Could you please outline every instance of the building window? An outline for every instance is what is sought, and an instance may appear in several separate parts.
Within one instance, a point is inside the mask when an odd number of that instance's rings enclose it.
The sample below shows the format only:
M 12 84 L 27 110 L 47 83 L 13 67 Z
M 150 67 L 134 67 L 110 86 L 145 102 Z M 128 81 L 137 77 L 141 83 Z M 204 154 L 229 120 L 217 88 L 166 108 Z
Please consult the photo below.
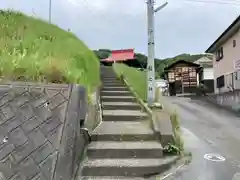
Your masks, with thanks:
M 236 40 L 233 40 L 233 47 L 237 46 L 236 45 Z
M 173 82 L 175 79 L 174 73 L 173 72 L 169 72 L 168 74 L 168 78 L 170 82 Z
M 218 61 L 222 59 L 223 57 L 223 47 L 221 47 L 216 53 L 216 61 Z
M 216 79 L 217 83 L 217 88 L 220 88 L 225 86 L 225 84 L 224 75 L 221 76 Z
M 194 71 L 190 72 L 189 71 L 189 76 L 192 77 L 196 77 L 196 72 Z
M 187 72 L 188 70 L 188 68 L 187 67 L 183 67 L 182 70 L 183 72 Z
M 182 70 L 182 68 L 178 67 L 176 68 L 176 72 L 181 72 Z

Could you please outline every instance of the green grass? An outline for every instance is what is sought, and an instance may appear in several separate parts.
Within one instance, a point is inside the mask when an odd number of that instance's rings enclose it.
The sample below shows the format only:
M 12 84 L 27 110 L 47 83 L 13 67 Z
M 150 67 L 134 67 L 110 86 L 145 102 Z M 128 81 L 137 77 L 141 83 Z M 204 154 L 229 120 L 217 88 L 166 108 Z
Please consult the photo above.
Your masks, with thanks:
M 179 118 L 177 112 L 175 112 L 171 114 L 170 118 L 171 122 L 174 135 L 175 143 L 175 145 L 179 148 L 180 152 L 180 153 L 184 151 L 184 144 L 181 133 L 180 129 L 180 125 Z
M 139 96 L 142 100 L 146 101 L 147 99 L 147 91 L 146 76 L 146 72 L 137 70 L 137 69 L 130 67 L 124 64 L 121 64 L 118 63 L 114 64 L 114 69 L 118 76 L 123 76 L 129 84 Z
M 42 20 L 25 15 L 19 12 L 0 10 L 0 75 L 2 80 L 27 81 L 47 82 L 56 83 L 75 83 L 83 85 L 88 88 L 88 92 L 100 84 L 99 69 L 99 61 L 92 51 L 88 49 L 88 47 L 73 34 L 62 29 L 54 25 L 49 24 Z

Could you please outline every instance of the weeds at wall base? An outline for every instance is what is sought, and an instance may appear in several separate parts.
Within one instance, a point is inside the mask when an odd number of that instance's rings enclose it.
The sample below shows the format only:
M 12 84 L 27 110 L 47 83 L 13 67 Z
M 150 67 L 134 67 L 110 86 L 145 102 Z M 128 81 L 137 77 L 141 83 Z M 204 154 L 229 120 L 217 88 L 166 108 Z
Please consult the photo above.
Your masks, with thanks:
M 170 117 L 174 138 L 174 143 L 168 143 L 168 145 L 164 147 L 164 153 L 170 155 L 183 155 L 184 153 L 184 144 L 183 140 L 181 136 L 180 127 L 180 123 L 176 112 L 175 112 L 170 115 Z

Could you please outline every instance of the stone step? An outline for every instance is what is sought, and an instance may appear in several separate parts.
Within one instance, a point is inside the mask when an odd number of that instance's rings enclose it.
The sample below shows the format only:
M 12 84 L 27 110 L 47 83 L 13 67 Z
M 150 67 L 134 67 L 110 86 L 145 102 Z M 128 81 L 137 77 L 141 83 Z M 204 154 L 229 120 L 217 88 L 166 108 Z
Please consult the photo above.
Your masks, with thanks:
M 118 176 L 110 176 L 112 177 L 106 176 L 103 177 L 99 176 L 84 176 L 82 177 L 77 177 L 76 180 L 143 180 L 146 178 L 140 177 L 130 177 L 122 176 L 124 177 Z
M 102 86 L 101 91 L 110 91 L 108 90 L 113 91 L 128 91 L 128 88 L 125 86 L 112 86 L 108 87 L 103 87 Z
M 117 121 L 121 122 L 122 120 L 122 122 L 127 121 L 125 122 L 138 121 L 145 121 L 149 119 L 147 117 L 139 116 L 113 116 L 115 117 L 111 116 L 103 116 L 103 119 L 101 120 L 106 121 Z
M 124 121 L 103 121 L 100 126 L 97 127 L 93 132 L 92 136 L 92 140 L 97 141 L 97 140 L 102 141 L 122 141 L 120 140 L 127 141 L 139 141 L 143 140 L 144 141 L 155 140 L 155 137 L 152 130 L 148 124 L 140 121 L 134 121 L 130 122 Z
M 117 78 L 118 77 L 115 73 L 110 71 L 106 71 L 106 72 L 101 73 L 102 76 L 112 78 Z
M 133 94 L 131 92 L 127 90 L 128 91 L 116 91 L 104 90 L 106 91 L 102 91 L 100 92 L 101 96 L 119 96 L 117 95 L 126 96 L 130 96 Z
M 136 98 L 133 96 L 122 96 L 118 95 L 120 96 L 101 96 L 101 101 L 104 102 L 136 102 Z
M 145 177 L 151 175 L 151 174 L 162 173 L 169 169 L 171 167 L 171 163 L 170 162 L 176 157 L 168 157 L 170 158 L 158 159 L 154 158 L 148 159 L 88 159 L 84 164 L 83 170 L 82 171 L 82 175 L 85 176 L 120 176 L 139 177 Z
M 119 81 L 102 81 L 103 86 L 104 85 L 106 85 L 111 84 L 109 85 L 114 84 L 118 84 L 125 85 L 123 82 Z
M 119 79 L 115 78 L 105 78 L 100 81 L 104 83 L 118 82 L 122 83 L 123 82 Z
M 140 117 L 147 117 L 148 115 L 147 113 L 135 110 L 120 110 L 116 109 L 118 110 L 103 110 L 103 116 L 113 116 L 113 121 L 114 119 L 114 117 L 117 116 L 122 116 L 124 118 L 125 116 Z
M 152 134 L 153 132 L 151 128 L 147 123 L 139 122 L 124 122 L 112 121 L 110 122 L 102 122 L 101 125 L 94 129 L 93 133 L 100 134 L 121 134 L 119 135 L 128 134 Z
M 114 110 L 103 110 L 103 121 L 134 121 L 143 120 L 147 120 L 148 116 L 145 112 L 142 112 L 138 110 L 127 110 L 129 109 L 123 110 L 116 109 Z
M 118 80 L 118 78 L 115 74 L 109 73 L 103 73 L 105 74 L 101 74 L 101 80 L 110 79 L 114 79 Z
M 139 105 L 126 106 L 122 105 L 106 105 L 102 106 L 102 109 L 105 110 L 117 110 L 115 109 L 122 110 L 142 110 L 142 107 Z M 120 103 L 124 103 L 122 102 L 117 102 Z
M 122 110 L 142 110 L 142 108 L 138 103 L 134 102 L 102 102 L 102 109 L 105 110 L 117 110 L 115 109 Z
M 150 126 L 147 113 L 141 111 L 142 109 L 135 98 L 124 83 L 120 80 L 119 80 L 111 67 L 101 67 L 102 74 L 101 72 L 102 85 L 100 94 L 103 112 L 103 122 L 92 132 L 91 137 L 92 141 L 88 147 L 86 160 L 83 164 L 81 175 L 76 179 L 78 180 L 82 179 L 109 180 L 140 180 L 145 179 L 145 176 L 155 174 L 161 173 L 168 169 L 169 165 L 165 164 L 166 160 L 162 159 L 163 153 L 163 149 L 161 145 L 157 140 Z
M 116 74 L 112 73 L 103 73 L 101 74 L 102 80 L 106 79 L 110 78 L 109 79 L 113 78 L 117 79 L 118 77 L 117 78 Z
M 119 89 L 114 91 L 110 89 L 106 89 L 108 90 L 101 90 L 101 93 L 107 93 L 111 94 L 118 93 L 120 95 L 127 93 L 132 93 L 128 90 L 123 90 Z
M 107 77 L 105 77 L 102 79 L 100 80 L 121 80 L 117 77 L 119 76 L 113 75 L 115 76 L 109 76 L 111 77 L 107 76 L 106 75 L 107 74 L 102 74 L 102 76 L 106 76 Z
M 120 86 L 126 86 L 122 83 L 118 82 L 113 82 L 111 83 L 103 83 L 101 84 L 105 87 L 109 87 Z
M 108 86 L 110 85 L 107 86 L 105 85 L 101 87 L 104 89 L 115 88 L 119 88 L 126 89 L 128 88 L 124 85 L 112 85 Z
M 117 159 L 126 158 L 161 158 L 163 154 L 162 151 L 162 147 L 160 143 L 156 141 L 131 142 L 127 141 L 115 142 L 117 141 L 102 141 L 100 142 L 93 142 L 89 145 L 87 153 L 88 157 L 93 158 L 99 159 L 100 158 L 104 159 L 107 158 L 119 158 Z
M 146 133 L 148 134 L 92 134 L 91 136 L 91 140 L 94 141 L 151 141 L 156 140 L 156 136 L 155 138 L 154 134 L 150 134 Z
M 101 80 L 119 80 L 119 79 L 116 75 L 102 74 L 101 76 Z
M 122 83 L 106 83 L 108 84 L 105 83 L 101 84 L 105 87 L 122 87 L 120 86 L 125 87 L 127 87 Z

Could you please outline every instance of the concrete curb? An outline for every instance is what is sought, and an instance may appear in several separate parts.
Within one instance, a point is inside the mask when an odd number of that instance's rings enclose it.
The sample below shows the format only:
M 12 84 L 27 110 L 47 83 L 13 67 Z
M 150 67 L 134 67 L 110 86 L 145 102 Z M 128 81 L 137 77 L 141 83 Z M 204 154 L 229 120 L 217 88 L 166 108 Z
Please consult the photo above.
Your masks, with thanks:
M 161 133 L 157 125 L 155 118 L 153 116 L 153 112 L 139 96 L 130 85 L 125 78 L 123 81 L 136 98 L 139 103 L 151 117 L 151 125 L 154 132 L 157 137 L 157 138 L 159 141 L 161 137 Z M 181 163 L 181 165 L 179 165 L 177 169 L 174 167 L 173 166 L 178 164 L 177 162 L 181 160 L 183 158 L 179 156 L 172 161 L 165 165 L 169 166 L 168 170 L 166 170 L 166 173 L 168 174 L 162 175 L 158 175 L 157 173 L 152 176 L 159 176 L 157 177 L 161 179 L 159 180 L 165 179 L 175 174 L 177 171 L 179 169 L 185 165 L 185 163 Z
M 89 107 L 94 105 L 94 103 L 96 108 L 95 110 L 97 111 L 96 114 L 98 117 L 98 123 L 92 127 L 86 127 L 84 126 L 80 128 L 80 133 L 83 134 L 84 140 L 85 140 L 85 144 L 83 149 L 79 157 L 79 165 L 75 173 L 74 174 L 73 179 L 70 180 L 76 180 L 79 175 L 80 175 L 84 163 L 86 159 L 88 146 L 91 142 L 91 137 L 92 133 L 97 127 L 101 125 L 102 121 L 102 109 L 100 97 L 100 87 L 98 87 L 97 89 L 96 87 L 95 93 L 92 93 L 90 98 L 92 99 L 90 100 L 95 102 L 91 104 L 92 103 L 87 102 L 88 109 L 86 113 L 85 119 L 86 121 L 84 122 L 88 123 L 87 121 L 92 119 L 89 119 Z M 92 108 L 94 107 L 90 107 Z M 88 129 L 89 128 L 91 129 Z
M 133 93 L 139 103 L 142 107 L 143 108 L 144 108 L 146 112 L 150 115 L 151 119 L 151 126 L 154 132 L 157 137 L 158 141 L 159 139 L 160 141 L 161 133 L 157 125 L 156 120 L 153 116 L 153 112 L 147 105 L 139 96 L 129 84 L 126 79 L 123 79 L 124 82 L 132 93 Z
M 157 180 L 159 177 L 159 180 L 164 180 L 176 174 L 179 170 L 185 166 L 186 166 L 186 163 L 185 162 L 177 163 L 178 159 L 176 162 L 176 167 L 172 167 L 169 171 L 167 171 L 165 175 L 160 176 L 157 178 L 155 179 Z M 180 158 L 179 161 L 181 160 Z
M 152 115 L 152 111 L 146 104 L 145 102 L 144 104 L 144 102 L 134 90 L 129 84 L 127 81 L 128 80 L 123 79 L 124 82 L 132 93 L 133 93 L 139 103 L 147 112 L 151 117 Z

